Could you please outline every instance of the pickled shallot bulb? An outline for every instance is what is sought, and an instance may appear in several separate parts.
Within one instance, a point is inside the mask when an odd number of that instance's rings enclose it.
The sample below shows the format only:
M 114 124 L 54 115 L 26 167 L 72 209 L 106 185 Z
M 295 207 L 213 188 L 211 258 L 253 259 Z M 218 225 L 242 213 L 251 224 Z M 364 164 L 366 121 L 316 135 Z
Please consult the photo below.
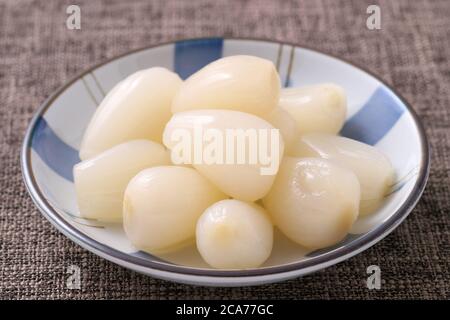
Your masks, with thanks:
M 283 138 L 284 143 L 285 153 L 288 154 L 293 147 L 295 143 L 298 139 L 299 134 L 299 130 L 296 122 L 293 118 L 288 112 L 281 108 L 277 108 L 271 112 L 265 119 L 270 123 L 276 128 L 280 130 L 280 133 Z
M 101 153 L 94 157 L 79 163 L 74 166 L 74 181 L 80 215 L 85 218 L 108 222 L 122 222 L 123 195 L 126 187 L 129 181 L 139 172 L 144 169 L 157 165 L 165 165 L 170 163 L 170 157 L 168 151 L 160 144 L 146 140 L 133 140 L 118 145 Z
M 193 110 L 174 114 L 165 129 L 163 137 L 164 144 L 171 150 L 172 158 L 180 157 L 176 164 L 191 164 L 204 176 L 225 193 L 234 198 L 246 201 L 254 201 L 263 197 L 269 190 L 275 178 L 276 173 L 283 154 L 284 146 L 283 139 L 278 130 L 265 120 L 251 114 L 230 110 Z
M 263 208 L 255 204 L 236 200 L 223 200 L 214 204 L 205 211 L 199 219 L 196 228 L 196 237 L 197 247 L 201 255 L 208 264 L 215 268 L 230 269 L 242 269 L 255 268 L 261 265 L 270 256 L 273 244 L 273 227 L 269 218 Z
M 278 105 L 280 90 L 280 80 L 274 64 L 268 60 L 253 56 L 239 55 L 237 56 L 230 56 L 214 61 L 198 71 L 185 80 L 173 101 L 172 108 L 173 113 L 195 109 L 228 109 L 250 113 L 261 116 L 267 115 Z
M 313 158 L 302 158 L 284 157 L 279 172 L 271 190 L 263 200 L 264 206 L 271 216 L 276 226 L 290 239 L 305 247 L 316 249 L 333 245 L 342 240 L 347 234 L 358 216 L 360 196 L 360 187 L 356 175 L 348 169 L 325 159 Z
M 132 179 L 126 188 L 123 206 L 123 225 L 127 236 L 135 247 L 141 250 L 152 253 L 161 253 L 174 250 L 194 240 L 196 224 L 197 220 L 207 207 L 218 201 L 227 197 L 195 170 L 187 167 L 169 166 L 160 166 L 143 170 Z
M 313 132 L 338 133 L 341 129 L 345 121 L 347 109 L 346 96 L 343 88 L 334 84 L 321 84 L 302 87 L 282 89 L 280 94 L 279 107 L 285 110 L 293 117 L 296 122 L 301 134 Z
M 116 85 L 101 103 L 91 120 L 87 128 L 82 141 L 80 151 L 80 158 L 84 160 L 92 157 L 118 144 L 135 139 L 146 139 L 161 143 L 163 128 L 171 116 L 171 107 L 172 101 L 182 82 L 178 75 L 164 68 L 155 67 L 134 73 Z
M 294 146 L 291 155 L 299 157 L 319 157 L 331 160 L 352 170 L 358 178 L 361 186 L 361 194 L 360 215 L 366 215 L 371 213 L 379 208 L 393 183 L 394 183 L 395 175 L 394 169 L 388 158 L 380 151 L 374 147 L 355 140 L 343 137 L 326 134 L 308 134 L 301 137 Z

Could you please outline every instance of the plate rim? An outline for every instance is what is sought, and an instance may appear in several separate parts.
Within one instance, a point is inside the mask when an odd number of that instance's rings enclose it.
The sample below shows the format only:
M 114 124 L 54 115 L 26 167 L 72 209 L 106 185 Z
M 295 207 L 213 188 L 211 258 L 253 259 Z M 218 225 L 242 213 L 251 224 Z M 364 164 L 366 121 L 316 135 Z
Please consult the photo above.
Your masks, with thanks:
M 48 220 L 61 232 L 74 242 L 86 249 L 115 263 L 135 270 L 144 268 L 147 273 L 152 275 L 152 270 L 192 278 L 189 282 L 195 281 L 195 277 L 212 279 L 213 283 L 220 278 L 248 278 L 269 277 L 282 278 L 284 274 L 296 273 L 290 277 L 298 276 L 319 270 L 343 261 L 367 249 L 387 236 L 405 219 L 417 204 L 425 188 L 428 179 L 430 168 L 430 160 L 429 143 L 422 122 L 412 107 L 402 95 L 377 75 L 363 67 L 337 55 L 329 53 L 313 47 L 274 39 L 246 37 L 200 37 L 196 38 L 181 38 L 155 44 L 131 50 L 98 63 L 77 74 L 53 92 L 40 106 L 34 114 L 27 128 L 21 150 L 21 166 L 23 179 L 27 190 L 35 204 L 44 216 Z M 31 139 L 38 120 L 50 106 L 56 98 L 75 82 L 91 72 L 111 62 L 135 53 L 184 41 L 198 41 L 219 38 L 225 40 L 254 41 L 291 46 L 297 48 L 306 49 L 344 62 L 370 75 L 393 92 L 400 101 L 404 104 L 412 118 L 418 132 L 421 150 L 421 161 L 417 180 L 412 190 L 400 208 L 384 223 L 345 246 L 306 260 L 275 266 L 244 270 L 222 270 L 195 268 L 147 260 L 120 251 L 95 240 L 74 227 L 62 218 L 45 198 L 38 186 L 31 169 Z

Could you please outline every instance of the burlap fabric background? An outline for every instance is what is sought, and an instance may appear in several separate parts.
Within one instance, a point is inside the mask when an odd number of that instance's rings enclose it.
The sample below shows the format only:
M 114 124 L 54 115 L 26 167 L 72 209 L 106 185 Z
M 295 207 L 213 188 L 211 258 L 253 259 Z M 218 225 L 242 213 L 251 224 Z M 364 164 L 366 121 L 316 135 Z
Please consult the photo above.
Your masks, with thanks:
M 287 298 L 300 299 L 323 298 L 397 298 L 450 298 L 449 274 L 450 156 L 450 2 L 446 0 L 434 1 L 233 1 L 70 1 L 14 1 L 0 1 L 0 292 L 0 297 L 8 299 L 29 298 L 141 298 L 164 299 L 191 298 Z M 417 111 L 425 125 L 432 149 L 432 163 L 430 180 L 422 199 L 407 220 L 388 237 L 367 251 L 347 261 L 303 278 L 272 285 L 248 288 L 210 288 L 182 285 L 155 279 L 132 272 L 99 258 L 70 241 L 51 226 L 36 209 L 23 186 L 19 162 L 19 154 L 24 132 L 34 112 L 47 96 L 76 74 L 97 63 L 136 48 L 182 38 L 219 35 L 274 39 L 308 45 L 349 59 L 376 73 L 401 92 Z M 380 265 L 382 272 L 382 289 L 377 291 L 369 290 L 365 287 L 366 267 L 372 264 Z M 366 27 L 366 7 L 374 3 L 381 5 L 382 31 L 369 31 Z M 71 31 L 65 28 L 66 6 L 74 3 L 81 6 L 81 30 Z M 82 290 L 66 289 L 66 269 L 71 263 L 81 267 Z

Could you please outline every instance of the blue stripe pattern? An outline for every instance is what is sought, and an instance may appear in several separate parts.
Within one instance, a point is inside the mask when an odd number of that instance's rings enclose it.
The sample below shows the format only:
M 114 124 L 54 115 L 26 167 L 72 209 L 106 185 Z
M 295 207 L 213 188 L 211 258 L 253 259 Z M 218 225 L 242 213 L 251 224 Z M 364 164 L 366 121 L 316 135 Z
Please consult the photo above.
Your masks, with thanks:
M 43 162 L 59 175 L 70 181 L 73 181 L 73 166 L 80 161 L 79 155 L 77 150 L 68 145 L 60 139 L 50 127 L 43 117 L 39 117 L 34 127 L 32 135 L 31 148 L 39 155 Z
M 222 57 L 223 43 L 223 38 L 211 38 L 209 39 L 190 40 L 184 41 L 180 41 L 175 44 L 175 49 L 174 62 L 175 72 L 183 79 L 185 79 L 206 65 Z
M 292 86 L 292 82 L 290 76 L 287 76 L 285 81 L 284 86 L 286 88 L 288 88 Z
M 402 115 L 405 109 L 402 103 L 390 90 L 383 86 L 380 86 L 374 93 L 360 110 L 346 122 L 341 132 L 341 135 L 350 138 L 372 145 L 374 145 L 386 135 Z

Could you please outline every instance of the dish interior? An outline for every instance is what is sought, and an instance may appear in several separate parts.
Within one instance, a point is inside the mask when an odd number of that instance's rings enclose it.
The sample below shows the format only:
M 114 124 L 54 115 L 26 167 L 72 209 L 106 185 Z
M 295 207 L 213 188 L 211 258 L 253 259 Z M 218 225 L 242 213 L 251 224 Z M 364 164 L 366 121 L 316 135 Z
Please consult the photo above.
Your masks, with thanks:
M 184 79 L 208 63 L 224 56 L 243 54 L 259 56 L 273 61 L 279 72 L 283 87 L 301 86 L 325 82 L 333 82 L 345 88 L 348 99 L 348 116 L 341 135 L 373 145 L 389 157 L 396 171 L 396 182 L 381 208 L 376 212 L 357 221 L 347 238 L 336 246 L 316 251 L 309 251 L 290 241 L 277 230 L 271 256 L 261 268 L 278 266 L 310 259 L 346 246 L 376 228 L 382 227 L 403 205 L 416 184 L 421 166 L 422 149 L 420 134 L 413 117 L 404 103 L 385 85 L 364 71 L 343 61 L 312 50 L 274 42 L 217 38 L 181 41 L 138 51 L 118 58 L 91 70 L 75 80 L 49 100 L 34 123 L 32 129 L 27 162 L 31 176 L 40 192 L 57 214 L 80 233 L 83 237 L 95 240 L 107 247 L 129 255 L 152 261 L 195 268 L 208 269 L 193 245 L 175 253 L 156 256 L 137 251 L 126 238 L 121 225 L 104 224 L 79 218 L 73 181 L 72 166 L 79 162 L 78 152 L 83 134 L 93 113 L 107 92 L 117 83 L 138 70 L 155 66 L 161 66 L 175 71 Z

